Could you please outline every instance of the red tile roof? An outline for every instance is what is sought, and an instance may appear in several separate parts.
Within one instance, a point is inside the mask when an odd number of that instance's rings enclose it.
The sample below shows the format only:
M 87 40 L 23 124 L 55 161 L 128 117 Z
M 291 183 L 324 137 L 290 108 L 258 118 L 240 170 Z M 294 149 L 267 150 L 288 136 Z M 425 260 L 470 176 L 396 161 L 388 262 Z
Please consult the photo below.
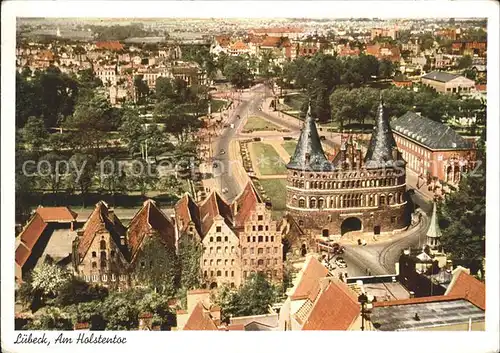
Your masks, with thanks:
M 21 242 L 17 248 L 15 254 L 15 261 L 18 265 L 22 267 L 25 264 L 31 253 L 31 250 L 29 249 Z
M 290 45 L 290 42 L 288 38 L 281 39 L 283 38 L 279 37 L 276 37 L 268 36 L 262 41 L 261 46 L 266 47 L 277 47 L 282 46 L 280 47 L 285 47 Z
M 201 234 L 201 227 L 199 209 L 197 205 L 190 195 L 186 193 L 177 203 L 174 207 L 177 224 L 180 232 L 186 232 L 190 224 L 194 225 L 198 233 Z
M 222 47 L 227 47 L 230 43 L 231 39 L 230 36 L 226 36 L 222 35 L 223 36 L 217 36 L 215 37 L 215 41 Z
M 230 48 L 232 50 L 248 50 L 249 48 L 246 44 L 241 41 L 236 41 L 238 42 L 233 43 Z
M 201 228 L 201 234 L 200 234 L 202 238 L 207 234 L 214 222 L 214 218 L 219 215 L 223 217 L 226 223 L 229 225 L 232 223 L 232 218 L 231 209 L 229 205 L 223 200 L 217 192 L 213 191 L 201 205 L 199 206 L 201 223 L 200 230 Z
M 239 228 L 244 226 L 244 224 L 250 216 L 255 209 L 257 203 L 262 203 L 262 201 L 251 182 L 248 182 L 244 189 L 240 194 L 233 202 L 233 210 L 237 211 L 234 220 L 235 226 Z
M 44 230 L 47 226 L 47 224 L 38 213 L 35 213 L 27 225 L 23 230 L 20 235 L 21 242 L 25 244 L 27 248 L 31 250 L 38 240 Z
M 77 214 L 66 207 L 39 207 L 31 218 L 28 223 L 19 235 L 21 241 L 16 250 L 15 256 L 15 260 L 18 265 L 22 267 L 29 258 L 33 249 L 44 231 L 50 222 L 71 222 L 76 220 Z
M 457 275 L 453 277 L 451 282 L 446 292 L 446 295 L 453 296 L 459 296 L 469 301 L 475 305 L 485 311 L 485 284 L 464 271 L 465 270 L 458 270 L 460 271 Z
M 81 322 L 83 323 L 77 323 L 74 325 L 74 329 L 76 330 L 87 329 L 90 327 L 89 323 L 85 322 Z
M 300 33 L 304 32 L 304 28 L 294 27 L 277 27 L 275 28 L 260 28 L 250 29 L 249 32 L 252 33 Z
M 132 261 L 134 260 L 143 242 L 146 235 L 158 234 L 161 241 L 165 246 L 171 249 L 175 249 L 175 230 L 173 222 L 158 208 L 155 202 L 151 200 L 147 200 L 131 221 L 127 231 L 129 248 Z
M 218 328 L 210 316 L 209 313 L 205 312 L 204 307 L 200 301 L 193 310 L 184 327 L 183 330 L 218 330 Z
M 120 237 L 126 235 L 126 229 L 122 224 L 114 212 L 109 212 L 107 205 L 101 201 L 96 204 L 96 207 L 86 222 L 83 228 L 83 235 L 79 237 L 78 252 L 80 259 L 84 258 L 95 237 L 96 234 L 101 231 L 108 231 L 118 248 L 125 254 L 125 249 L 120 244 Z
M 305 265 L 299 281 L 296 286 L 294 291 L 291 297 L 292 300 L 296 300 L 309 298 L 313 303 L 318 294 L 320 289 L 320 285 L 319 280 L 327 276 L 329 272 L 326 267 L 321 264 L 316 258 L 310 257 Z
M 477 91 L 486 91 L 487 89 L 487 85 L 485 84 L 476 84 L 475 87 Z
M 72 222 L 76 220 L 77 214 L 67 207 L 39 207 L 36 211 L 42 218 L 46 222 Z
M 336 281 L 329 284 L 327 288 L 320 295 L 312 309 L 302 328 L 304 330 L 347 330 L 360 315 L 360 305 L 357 300 L 355 293 L 342 282 Z
M 118 41 L 103 41 L 99 42 L 96 42 L 96 48 L 99 49 L 114 50 L 116 51 L 121 50 L 123 49 L 123 45 Z

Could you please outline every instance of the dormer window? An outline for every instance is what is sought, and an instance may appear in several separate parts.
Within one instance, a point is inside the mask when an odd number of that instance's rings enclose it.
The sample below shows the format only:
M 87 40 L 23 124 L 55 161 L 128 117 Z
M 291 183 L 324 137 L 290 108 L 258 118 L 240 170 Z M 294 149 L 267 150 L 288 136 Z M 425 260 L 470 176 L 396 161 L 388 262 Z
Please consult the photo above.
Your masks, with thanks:
M 310 161 L 310 154 L 308 153 L 305 154 L 305 159 L 306 163 L 309 163 Z

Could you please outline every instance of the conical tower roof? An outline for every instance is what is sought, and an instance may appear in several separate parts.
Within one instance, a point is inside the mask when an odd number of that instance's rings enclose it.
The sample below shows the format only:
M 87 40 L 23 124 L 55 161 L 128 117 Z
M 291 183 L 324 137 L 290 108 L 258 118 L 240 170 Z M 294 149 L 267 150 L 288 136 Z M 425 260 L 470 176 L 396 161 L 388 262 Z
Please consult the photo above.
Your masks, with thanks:
M 326 158 L 322 147 L 316 125 L 311 115 L 311 106 L 309 106 L 303 128 L 293 155 L 286 168 L 309 171 L 329 171 L 333 169 L 333 165 Z
M 388 119 L 384 113 L 384 109 L 382 99 L 381 100 L 378 109 L 375 127 L 371 137 L 370 143 L 365 158 L 365 162 L 366 168 L 380 168 L 393 165 L 394 161 L 393 156 L 393 148 L 396 148 L 396 144 Z
M 437 238 L 441 237 L 441 231 L 439 227 L 437 216 L 437 208 L 435 202 L 433 205 L 433 210 L 429 228 L 426 234 L 427 237 L 432 238 Z

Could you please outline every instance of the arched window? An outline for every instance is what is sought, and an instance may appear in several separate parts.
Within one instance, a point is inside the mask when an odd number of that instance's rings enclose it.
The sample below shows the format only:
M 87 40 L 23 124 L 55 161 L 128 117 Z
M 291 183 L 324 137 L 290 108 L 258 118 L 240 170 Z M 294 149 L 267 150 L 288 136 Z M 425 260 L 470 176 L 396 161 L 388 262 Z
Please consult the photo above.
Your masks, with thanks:
M 101 259 L 101 260 L 105 260 L 107 259 L 107 255 L 105 251 L 101 251 L 100 255 Z
M 219 277 L 223 274 L 222 273 L 219 269 L 217 272 L 217 277 Z
M 315 198 L 311 198 L 310 201 L 310 208 L 316 208 L 316 200 Z
M 207 277 L 208 276 L 208 272 L 206 271 L 204 271 L 204 277 Z
M 318 201 L 318 208 L 320 208 L 320 209 L 324 207 L 324 199 L 320 198 Z
M 380 195 L 379 201 L 379 205 L 385 205 L 385 195 Z
M 103 238 L 100 242 L 100 248 L 101 250 L 105 250 L 106 248 L 106 242 Z
M 390 194 L 388 196 L 388 203 L 389 205 L 393 203 L 393 196 L 394 195 Z
M 224 242 L 225 240 L 227 243 L 228 239 L 228 236 L 225 236 L 224 238 Z
M 300 200 L 299 198 L 298 204 L 299 208 L 305 208 L 305 201 L 302 197 Z
M 222 237 L 218 236 L 217 235 L 216 240 L 217 242 L 221 242 L 222 241 Z
M 231 249 L 231 253 L 234 253 L 234 246 L 232 246 Z
M 212 242 L 213 242 L 213 237 L 210 237 L 209 241 Z
M 228 259 L 224 260 L 224 265 L 227 266 L 228 264 L 228 260 L 226 260 Z
M 96 253 L 94 250 L 92 253 L 92 257 L 94 258 L 97 257 Z
M 224 248 L 224 252 L 227 253 L 229 252 L 229 248 L 227 246 Z
M 259 266 L 263 266 L 264 264 L 264 260 L 263 259 L 259 259 L 257 265 Z

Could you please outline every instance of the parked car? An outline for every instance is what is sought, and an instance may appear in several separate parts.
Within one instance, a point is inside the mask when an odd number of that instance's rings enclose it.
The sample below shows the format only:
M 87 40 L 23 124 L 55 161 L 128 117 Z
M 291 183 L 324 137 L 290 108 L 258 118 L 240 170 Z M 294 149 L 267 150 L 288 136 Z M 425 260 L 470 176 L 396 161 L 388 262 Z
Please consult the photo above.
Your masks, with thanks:
M 338 257 L 335 262 L 336 265 L 340 268 L 346 268 L 347 266 L 346 262 L 344 261 L 342 257 Z

